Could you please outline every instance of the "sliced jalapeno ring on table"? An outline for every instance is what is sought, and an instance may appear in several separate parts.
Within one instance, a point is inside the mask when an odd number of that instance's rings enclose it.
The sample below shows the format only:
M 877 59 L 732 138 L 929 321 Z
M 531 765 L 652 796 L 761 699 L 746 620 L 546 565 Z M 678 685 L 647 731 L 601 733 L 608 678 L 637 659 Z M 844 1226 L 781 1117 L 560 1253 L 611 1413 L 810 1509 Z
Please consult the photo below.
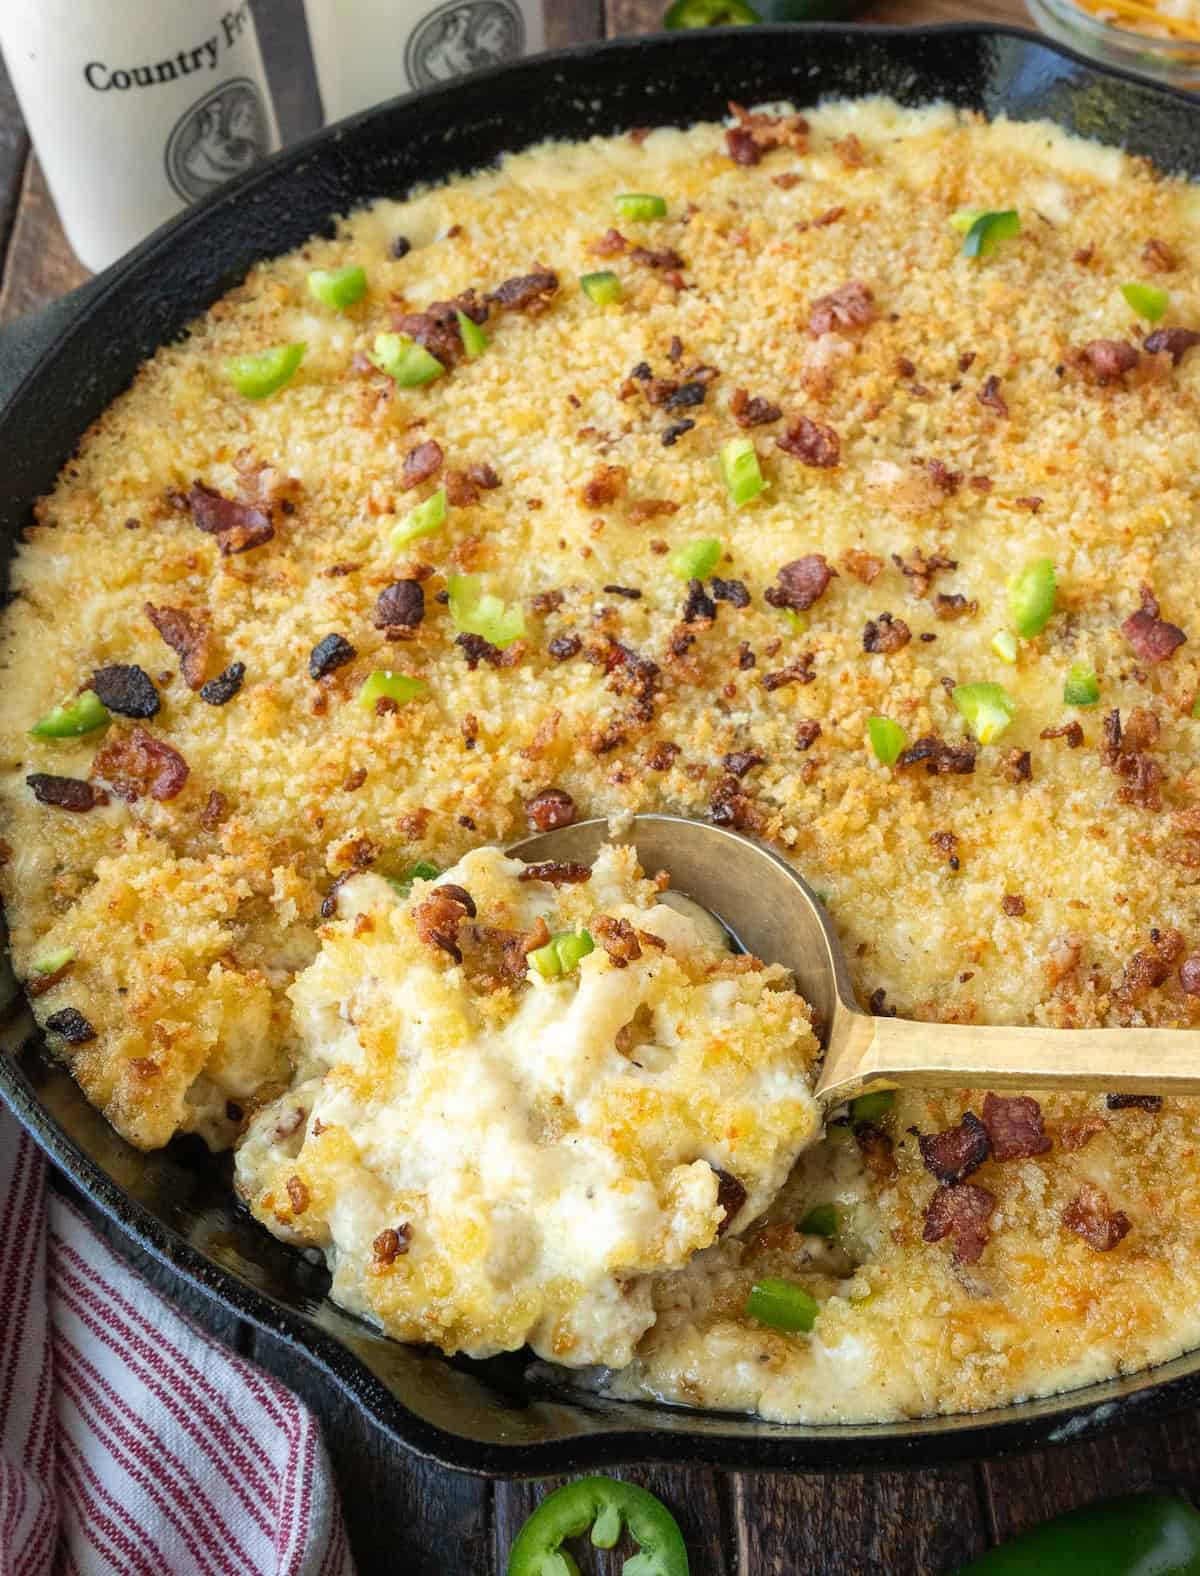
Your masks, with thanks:
M 1145 1492 L 1095 1503 L 1059 1516 L 993 1548 L 960 1569 L 959 1576 L 1083 1576 L 1200 1576 L 1200 1513 L 1187 1501 L 1165 1493 Z
M 744 0 L 674 0 L 664 15 L 663 25 L 666 30 L 692 29 L 731 25 L 754 25 L 764 20 L 758 11 Z
M 524 1523 L 510 1549 L 505 1576 L 577 1576 L 578 1568 L 572 1557 L 561 1546 L 566 1539 L 580 1537 L 590 1529 L 592 1543 L 599 1548 L 614 1548 L 625 1528 L 639 1545 L 639 1553 L 624 1562 L 624 1576 L 688 1576 L 689 1564 L 683 1537 L 673 1516 L 655 1496 L 635 1485 L 598 1475 L 569 1483 L 547 1496 Z

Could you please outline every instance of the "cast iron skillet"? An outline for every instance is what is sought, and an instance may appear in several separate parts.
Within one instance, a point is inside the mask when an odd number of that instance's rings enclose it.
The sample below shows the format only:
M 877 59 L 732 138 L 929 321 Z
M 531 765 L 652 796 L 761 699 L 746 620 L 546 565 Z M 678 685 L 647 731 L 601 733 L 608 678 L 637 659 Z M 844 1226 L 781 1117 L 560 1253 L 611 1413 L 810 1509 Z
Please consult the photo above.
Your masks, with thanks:
M 1019 119 L 1045 118 L 1151 157 L 1162 169 L 1200 174 L 1200 120 L 1188 97 L 1097 68 L 1025 31 L 972 26 L 901 30 L 814 25 L 696 32 L 630 39 L 548 55 L 398 100 L 327 130 L 254 171 L 157 234 L 123 263 L 0 344 L 0 451 L 5 461 L 0 530 L 9 551 L 37 496 L 49 490 L 82 431 L 129 382 L 140 362 L 239 279 L 254 260 L 295 247 L 334 215 L 381 195 L 403 195 L 412 184 L 471 169 L 549 135 L 574 138 L 636 126 L 721 116 L 730 96 L 746 103 L 787 97 L 805 106 L 825 95 L 889 94 L 910 105 L 937 99 Z M 325 1272 L 270 1237 L 238 1209 L 222 1168 L 189 1140 L 145 1156 L 121 1141 L 44 1052 L 5 962 L 8 1009 L 0 1012 L 0 1092 L 71 1181 L 147 1250 L 231 1309 L 281 1337 L 335 1380 L 396 1440 L 444 1464 L 486 1474 L 561 1473 L 637 1460 L 678 1460 L 729 1467 L 831 1469 L 930 1464 L 1086 1436 L 1114 1423 L 1142 1421 L 1200 1400 L 1200 1351 L 1126 1380 L 1096 1385 L 1060 1398 L 969 1416 L 881 1426 L 785 1427 L 744 1418 L 590 1399 L 558 1388 L 521 1354 L 476 1364 L 387 1341 L 327 1301 Z

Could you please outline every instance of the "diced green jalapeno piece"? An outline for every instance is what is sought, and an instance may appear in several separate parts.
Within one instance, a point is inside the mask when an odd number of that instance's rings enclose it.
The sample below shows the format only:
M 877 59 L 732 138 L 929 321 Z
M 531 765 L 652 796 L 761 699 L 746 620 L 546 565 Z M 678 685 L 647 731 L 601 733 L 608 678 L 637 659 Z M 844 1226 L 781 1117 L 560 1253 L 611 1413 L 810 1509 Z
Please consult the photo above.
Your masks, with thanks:
M 425 681 L 411 676 L 384 670 L 374 670 L 364 682 L 359 692 L 358 702 L 364 709 L 374 710 L 378 701 L 385 699 L 402 705 L 425 694 L 428 690 Z
M 77 737 L 104 727 L 111 719 L 107 709 L 93 690 L 87 689 L 63 702 L 40 719 L 29 730 L 31 736 L 42 739 L 56 739 Z
M 524 616 L 519 604 L 507 604 L 495 594 L 484 591 L 479 575 L 450 576 L 447 585 L 451 618 L 455 628 L 462 633 L 472 633 L 480 636 L 499 649 L 503 649 L 526 633 Z
M 678 545 L 667 558 L 667 566 L 674 575 L 683 580 L 706 579 L 712 572 L 721 558 L 722 548 L 721 540 L 710 538 L 700 538 Z
M 457 310 L 456 316 L 465 353 L 470 360 L 476 359 L 488 349 L 491 342 L 484 329 L 463 311 Z
M 504 1576 L 578 1576 L 578 1565 L 562 1546 L 565 1540 L 582 1536 L 590 1527 L 593 1546 L 608 1549 L 616 1546 L 625 1528 L 637 1544 L 640 1552 L 620 1563 L 627 1576 L 688 1576 L 689 1564 L 685 1543 L 677 1523 L 663 1504 L 645 1489 L 599 1475 L 569 1482 L 544 1498 L 521 1528 L 509 1552 Z
M 998 630 L 993 635 L 990 643 L 993 650 L 1002 660 L 1010 664 L 1016 664 L 1018 653 L 1018 643 L 1015 635 L 1009 630 Z
M 287 384 L 300 366 L 307 348 L 305 343 L 298 342 L 274 347 L 260 352 L 230 357 L 224 362 L 224 369 L 227 377 L 239 394 L 252 399 L 266 398 Z
M 660 195 L 633 193 L 619 194 L 613 199 L 616 210 L 624 218 L 632 220 L 653 220 L 665 218 L 667 214 L 667 204 L 665 198 Z
M 1158 322 L 1166 312 L 1170 299 L 1168 290 L 1157 286 L 1131 282 L 1121 286 L 1121 292 L 1128 305 L 1138 314 L 1151 322 Z
M 423 386 L 442 375 L 445 368 L 431 353 L 407 335 L 388 332 L 376 334 L 370 359 L 377 368 L 393 379 L 397 386 L 404 388 Z
M 811 1331 L 819 1310 L 818 1302 L 803 1288 L 786 1280 L 764 1277 L 754 1283 L 745 1306 L 745 1314 L 777 1330 L 806 1332 Z
M 794 609 L 785 608 L 779 610 L 791 626 L 793 632 L 798 634 L 806 632 L 809 627 L 809 620 L 807 615 Z
M 1063 698 L 1066 704 L 1079 707 L 1087 707 L 1097 704 L 1100 698 L 1099 686 L 1096 674 L 1085 662 L 1076 662 L 1069 670 L 1064 683 Z
M 1040 558 L 1032 561 L 1008 579 L 1007 588 L 1009 613 L 1017 633 L 1023 638 L 1031 638 L 1042 631 L 1053 614 L 1056 596 L 1056 576 L 1054 562 L 1048 558 Z
M 75 947 L 67 947 L 46 955 L 34 961 L 32 967 L 35 972 L 42 975 L 48 975 L 56 973 L 75 960 L 77 955 Z
M 964 208 L 957 211 L 950 216 L 949 222 L 952 228 L 964 235 L 968 233 L 977 220 L 985 214 L 986 210 Z
M 762 21 L 760 14 L 744 0 L 674 0 L 664 15 L 663 25 L 666 30 L 694 29 L 715 26 L 738 25 L 753 25 Z
M 885 1089 L 871 1091 L 857 1097 L 851 1101 L 848 1108 L 852 1122 L 875 1122 L 892 1110 L 895 1099 L 895 1090 Z
M 585 957 L 595 950 L 594 940 L 586 928 L 578 931 L 566 931 L 555 934 L 547 944 L 529 953 L 529 960 L 543 978 L 550 979 L 561 977 L 573 971 Z
M 406 899 L 411 895 L 413 883 L 417 880 L 428 881 L 435 879 L 442 873 L 437 866 L 427 861 L 418 861 L 408 868 L 402 876 L 385 878 L 401 897 Z
M 1016 210 L 977 213 L 966 232 L 961 250 L 963 255 L 970 258 L 979 258 L 992 255 L 1001 240 L 1014 238 L 1020 234 L 1020 220 Z
M 366 294 L 367 280 L 365 268 L 361 265 L 349 265 L 341 268 L 330 270 L 318 269 L 310 271 L 307 277 L 309 295 L 322 304 L 337 310 L 343 310 L 359 302 Z
M 392 549 L 398 551 L 411 541 L 430 534 L 440 528 L 445 521 L 447 508 L 445 487 L 439 489 L 417 505 L 394 526 L 389 538 Z
M 882 764 L 890 766 L 895 764 L 900 755 L 909 743 L 909 737 L 903 727 L 891 719 L 881 716 L 868 717 L 868 737 L 875 756 Z
M 831 1202 L 813 1206 L 799 1223 L 798 1230 L 804 1233 L 829 1238 L 836 1236 L 839 1228 L 839 1213 L 836 1205 Z
M 736 508 L 740 508 L 760 494 L 766 486 L 753 442 L 749 438 L 739 437 L 727 442 L 720 451 L 720 464 L 723 478 L 730 498 Z
M 598 271 L 581 276 L 580 284 L 583 291 L 593 303 L 602 307 L 618 303 L 622 297 L 622 286 L 619 277 L 611 271 Z
M 978 742 L 985 745 L 995 741 L 1007 728 L 1016 710 L 1016 703 L 1002 685 L 984 682 L 956 686 L 952 693 L 953 702 L 965 720 L 969 729 Z

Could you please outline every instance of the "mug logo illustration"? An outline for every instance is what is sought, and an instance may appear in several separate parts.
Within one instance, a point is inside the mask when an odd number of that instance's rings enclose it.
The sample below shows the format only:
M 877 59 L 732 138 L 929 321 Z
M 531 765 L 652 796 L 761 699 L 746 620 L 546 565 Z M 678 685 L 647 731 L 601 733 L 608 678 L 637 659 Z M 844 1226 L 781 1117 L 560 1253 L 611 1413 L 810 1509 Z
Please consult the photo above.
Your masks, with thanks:
M 450 0 L 424 18 L 409 36 L 405 52 L 405 69 L 412 87 L 420 87 L 450 80 L 463 74 L 520 57 L 525 47 L 525 22 L 514 0 Z
M 247 78 L 234 78 L 211 90 L 185 112 L 171 132 L 165 151 L 166 175 L 173 189 L 186 203 L 199 199 L 248 168 L 269 150 L 268 118 L 257 86 Z

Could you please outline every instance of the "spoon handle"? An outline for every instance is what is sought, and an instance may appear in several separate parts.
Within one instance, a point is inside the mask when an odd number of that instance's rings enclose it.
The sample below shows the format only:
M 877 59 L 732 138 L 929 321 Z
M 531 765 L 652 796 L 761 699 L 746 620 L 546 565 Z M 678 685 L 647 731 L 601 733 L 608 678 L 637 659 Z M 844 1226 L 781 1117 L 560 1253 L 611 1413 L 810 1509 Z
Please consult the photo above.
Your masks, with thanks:
M 1135 1027 L 1068 1030 L 1031 1026 L 985 1026 L 931 1023 L 845 1011 L 837 1014 L 817 1093 L 830 1104 L 850 1098 L 871 1085 L 1007 1089 L 1066 1088 L 1152 1094 L 1200 1094 L 1200 1031 Z

